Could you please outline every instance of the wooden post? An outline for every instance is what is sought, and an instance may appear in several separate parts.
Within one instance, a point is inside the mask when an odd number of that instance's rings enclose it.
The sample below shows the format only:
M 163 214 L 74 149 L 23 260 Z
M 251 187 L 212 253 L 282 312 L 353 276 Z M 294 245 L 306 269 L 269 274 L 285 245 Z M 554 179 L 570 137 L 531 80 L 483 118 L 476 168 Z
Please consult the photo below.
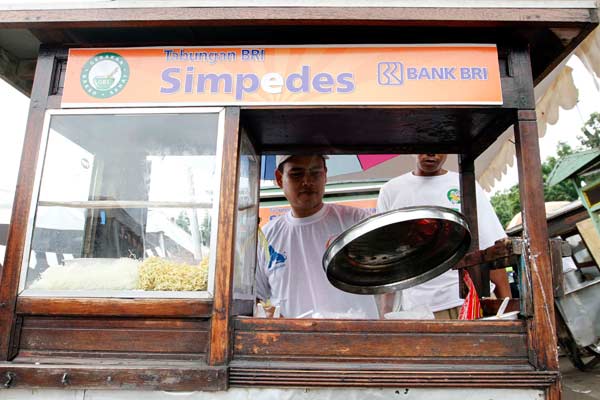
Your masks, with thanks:
M 562 392 L 560 379 L 558 379 L 548 387 L 545 392 L 546 392 L 546 400 L 561 400 L 561 390 Z
M 471 243 L 469 251 L 470 252 L 479 250 L 478 217 L 477 212 L 476 184 L 474 162 L 473 158 L 462 153 L 459 157 L 460 184 L 461 202 L 461 210 L 468 222 L 471 234 Z M 489 296 L 489 270 L 476 267 L 471 267 L 467 269 L 479 296 Z M 460 293 L 462 298 L 466 297 L 468 290 L 462 279 L 463 269 L 460 272 Z
M 55 51 L 41 48 L 38 57 L 32 91 L 21 160 L 7 244 L 4 267 L 0 269 L 0 360 L 11 360 L 18 349 L 18 341 L 14 338 L 20 333 L 14 331 L 16 317 L 15 308 L 19 282 L 19 275 L 22 260 L 36 170 L 37 161 L 42 134 L 44 117 L 53 80 L 53 75 L 55 68 Z
M 530 324 L 530 347 L 533 352 L 532 357 L 535 367 L 541 370 L 558 370 L 557 345 L 556 341 L 553 288 L 552 283 L 552 266 L 550 260 L 549 240 L 547 230 L 537 129 L 535 110 L 519 110 L 518 115 L 518 123 L 515 128 L 515 141 L 519 179 L 521 204 L 523 219 L 523 235 L 525 246 L 525 263 L 531 280 L 534 317 Z
M 528 331 L 530 355 L 530 362 L 539 370 L 558 370 L 557 342 L 555 328 L 554 301 L 552 279 L 552 268 L 546 219 L 538 136 L 530 58 L 528 48 L 522 47 L 511 54 L 512 69 L 519 80 L 519 86 L 524 91 L 520 97 L 515 128 L 515 144 L 519 181 L 519 186 L 523 224 L 524 254 L 524 271 L 521 275 L 530 282 L 531 298 L 533 305 L 533 316 L 528 322 Z
M 239 151 L 239 120 L 240 112 L 238 107 L 227 107 L 225 113 L 225 126 L 219 203 L 219 214 L 214 295 L 208 361 L 210 365 L 224 365 L 228 363 L 230 356 L 232 337 L 231 313 L 232 309 L 234 262 L 235 249 L 237 198 Z

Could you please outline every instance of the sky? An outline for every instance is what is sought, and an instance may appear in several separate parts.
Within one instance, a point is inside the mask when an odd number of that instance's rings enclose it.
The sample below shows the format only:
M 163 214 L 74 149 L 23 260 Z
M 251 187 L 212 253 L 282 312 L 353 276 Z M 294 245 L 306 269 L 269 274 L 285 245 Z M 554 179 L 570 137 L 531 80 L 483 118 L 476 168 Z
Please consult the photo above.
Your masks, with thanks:
M 0 219 L 5 219 L 9 215 L 17 178 L 29 105 L 29 99 L 4 81 L 0 79 L 0 105 L 2 125 L 2 130 L 0 137 Z M 589 73 L 576 57 L 572 57 L 567 64 L 573 68 L 573 76 L 575 84 L 579 91 L 579 104 L 571 110 L 560 109 L 558 124 L 548 126 L 546 134 L 540 141 L 541 156 L 542 160 L 556 154 L 556 146 L 559 141 L 564 141 L 575 147 L 581 144 L 577 138 L 584 123 L 588 119 L 591 112 L 600 111 L 600 92 L 598 88 L 600 81 Z M 512 167 L 494 187 L 491 193 L 508 188 L 518 182 L 516 167 Z
M 29 99 L 0 78 L 0 121 L 2 121 L 2 128 L 0 132 L 0 219 L 5 212 L 8 202 L 12 203 L 16 182 L 21 154 L 24 135 L 28 113 Z

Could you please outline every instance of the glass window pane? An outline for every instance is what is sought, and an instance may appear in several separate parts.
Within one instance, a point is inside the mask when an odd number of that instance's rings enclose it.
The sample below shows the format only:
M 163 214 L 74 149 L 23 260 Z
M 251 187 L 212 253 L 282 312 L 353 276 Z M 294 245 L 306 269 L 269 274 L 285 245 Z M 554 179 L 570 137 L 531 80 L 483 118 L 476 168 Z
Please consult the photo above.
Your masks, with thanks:
M 248 299 L 252 298 L 254 278 L 254 269 L 256 257 L 256 243 L 258 224 L 258 206 L 259 158 L 245 132 L 242 131 L 240 154 L 238 204 L 237 216 L 235 256 L 234 267 L 234 289 L 235 297 Z
M 201 292 L 206 296 L 209 265 L 213 265 L 211 247 L 211 222 L 218 206 L 214 200 L 218 188 L 217 163 L 218 114 L 179 113 L 159 114 L 138 114 L 53 115 L 51 119 L 33 231 L 25 288 L 40 291 L 100 291 L 100 295 L 114 296 L 124 291 L 142 296 L 197 296 Z

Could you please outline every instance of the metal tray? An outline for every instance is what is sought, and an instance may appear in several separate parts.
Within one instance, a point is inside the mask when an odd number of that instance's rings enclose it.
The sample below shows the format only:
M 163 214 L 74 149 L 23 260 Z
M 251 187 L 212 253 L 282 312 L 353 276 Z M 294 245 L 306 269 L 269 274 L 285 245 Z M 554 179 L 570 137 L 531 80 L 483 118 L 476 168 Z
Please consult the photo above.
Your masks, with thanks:
M 435 278 L 448 270 L 462 258 L 468 249 L 471 241 L 470 231 L 463 215 L 449 208 L 430 206 L 403 208 L 369 217 L 340 234 L 331 244 L 325 252 L 322 263 L 329 280 L 335 287 L 347 292 L 359 294 L 378 294 L 411 287 Z

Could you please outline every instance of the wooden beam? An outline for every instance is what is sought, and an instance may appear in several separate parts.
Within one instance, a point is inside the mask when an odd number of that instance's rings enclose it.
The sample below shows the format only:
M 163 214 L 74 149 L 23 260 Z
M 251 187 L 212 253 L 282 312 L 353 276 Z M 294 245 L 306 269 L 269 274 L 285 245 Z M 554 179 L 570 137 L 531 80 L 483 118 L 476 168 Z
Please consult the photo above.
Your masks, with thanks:
M 424 26 L 483 26 L 492 23 L 496 26 L 516 25 L 525 26 L 561 25 L 594 22 L 594 16 L 590 9 L 516 8 L 493 8 L 367 7 L 162 7 L 160 8 L 112 8 L 78 9 L 28 10 L 10 10 L 0 11 L 0 28 L 22 28 L 37 29 L 46 28 L 139 27 L 141 23 L 146 26 L 184 26 L 197 24 L 234 25 L 244 25 L 262 23 L 274 25 L 290 24 L 305 25 L 309 24 L 320 25 L 336 22 L 347 24 L 351 21 L 358 22 L 372 22 L 412 26 L 416 24 Z
M 23 154 L 20 165 L 16 191 L 7 246 L 4 266 L 0 271 L 0 360 L 8 360 L 14 356 L 14 348 L 17 344 L 10 341 L 14 334 L 16 299 L 19 281 L 19 275 L 23 253 L 34 183 L 37 162 L 42 134 L 42 130 L 47 98 L 51 88 L 54 68 L 55 56 L 53 51 L 42 48 L 39 53 L 31 99 L 28 119 L 23 148 Z
M 101 358 L 113 353 L 109 358 L 128 360 L 147 359 L 150 365 L 153 359 L 175 359 L 183 357 L 205 362 L 208 345 L 208 332 L 210 328 L 210 322 L 207 318 L 121 317 L 91 317 L 27 316 L 22 318 L 22 327 L 19 348 L 19 355 L 14 362 L 22 363 L 22 356 L 29 354 L 67 359 L 84 358 Z
M 495 242 L 494 246 L 481 250 L 474 250 L 466 254 L 460 262 L 453 267 L 455 269 L 459 269 L 486 264 L 492 264 L 502 260 L 506 260 L 505 262 L 499 263 L 497 268 L 503 268 L 514 264 L 514 257 L 518 257 L 521 253 L 522 240 L 518 239 L 511 239 L 505 238 Z
M 471 234 L 471 243 L 469 251 L 474 251 L 479 250 L 479 224 L 477 212 L 477 203 L 476 184 L 474 160 L 470 155 L 460 154 L 459 159 L 460 184 L 461 202 L 461 210 L 467 220 Z M 467 269 L 479 296 L 484 297 L 489 296 L 489 270 L 485 268 L 469 267 Z M 468 295 L 468 289 L 464 283 L 463 279 L 464 269 L 459 271 L 460 278 L 459 280 L 460 294 L 463 299 Z
M 534 313 L 529 325 L 530 348 L 532 352 L 532 360 L 537 368 L 541 370 L 558 370 L 558 361 L 556 337 L 554 322 L 554 303 L 552 281 L 552 270 L 545 211 L 537 127 L 535 109 L 518 111 L 518 123 L 515 127 L 516 151 L 524 229 L 523 234 L 525 257 L 526 278 L 530 279 Z M 533 83 L 529 74 L 531 94 L 533 98 Z M 527 54 L 524 50 L 523 57 Z
M 104 298 L 53 298 L 19 297 L 17 301 L 16 313 L 23 315 L 68 316 L 83 316 L 87 317 L 98 316 L 139 317 L 200 318 L 209 318 L 212 313 L 212 300 L 208 299 L 156 299 L 146 298 L 126 299 Z
M 556 381 L 551 384 L 547 389 L 546 387 L 546 400 L 561 400 L 561 392 L 562 392 L 560 379 L 556 379 Z
M 564 280 L 563 275 L 564 277 L 562 258 L 563 257 L 562 250 L 562 239 L 552 238 L 550 241 L 550 252 L 552 268 L 552 280 L 554 297 L 561 297 L 565 295 Z M 564 243 L 568 246 L 567 242 Z
M 122 362 L 115 364 L 94 365 L 90 362 L 85 365 L 61 364 L 39 365 L 31 365 L 11 363 L 0 363 L 0 376 L 5 377 L 11 376 L 10 381 L 3 379 L 3 383 L 6 388 L 19 388 L 30 389 L 35 388 L 90 389 L 119 389 L 128 388 L 132 390 L 150 390 L 191 391 L 202 390 L 209 391 L 224 390 L 227 385 L 228 373 L 226 367 L 215 367 L 200 365 L 196 362 L 178 363 L 173 362 L 136 365 L 132 363 Z
M 224 365 L 228 363 L 231 351 L 231 338 L 233 329 L 231 324 L 234 268 L 238 187 L 239 147 L 240 140 L 239 131 L 239 124 L 240 110 L 236 107 L 228 107 L 225 112 L 224 135 L 219 204 L 219 220 L 212 223 L 219 223 L 217 239 L 217 246 L 215 280 L 214 298 L 210 339 L 210 347 L 208 360 L 210 365 Z
M 558 36 L 560 28 L 554 29 L 552 30 L 558 37 L 564 45 L 562 52 L 558 55 L 554 57 L 554 59 L 550 64 L 546 66 L 544 70 L 537 74 L 534 81 L 534 86 L 539 83 L 559 65 L 561 61 L 571 54 L 575 49 L 597 26 L 598 19 L 597 12 L 590 10 L 590 17 L 595 24 L 586 24 L 579 29 L 577 35 L 570 40 L 567 40 Z
M 520 335 L 525 333 L 523 321 L 488 321 L 482 320 L 478 322 L 455 320 L 345 320 L 296 319 L 277 318 L 273 319 L 259 318 L 250 318 L 236 317 L 235 322 L 235 331 L 260 332 L 264 331 L 275 332 L 302 332 L 308 335 L 317 332 L 328 332 L 342 335 L 349 334 L 358 335 L 372 333 L 380 335 L 386 335 L 392 333 L 396 333 L 404 335 L 413 334 L 417 336 L 422 332 L 435 333 L 445 337 L 454 333 L 470 335 L 487 334 Z M 380 345 L 385 346 L 387 343 L 381 342 Z
M 396 321 L 364 320 L 316 320 L 235 318 L 235 350 L 233 363 L 241 360 L 282 361 L 296 362 L 306 365 L 314 365 L 320 362 L 331 362 L 343 365 L 350 362 L 375 363 L 392 363 L 471 364 L 511 364 L 529 367 L 527 352 L 527 333 L 524 321 L 462 321 L 450 320 L 438 321 L 400 320 Z

